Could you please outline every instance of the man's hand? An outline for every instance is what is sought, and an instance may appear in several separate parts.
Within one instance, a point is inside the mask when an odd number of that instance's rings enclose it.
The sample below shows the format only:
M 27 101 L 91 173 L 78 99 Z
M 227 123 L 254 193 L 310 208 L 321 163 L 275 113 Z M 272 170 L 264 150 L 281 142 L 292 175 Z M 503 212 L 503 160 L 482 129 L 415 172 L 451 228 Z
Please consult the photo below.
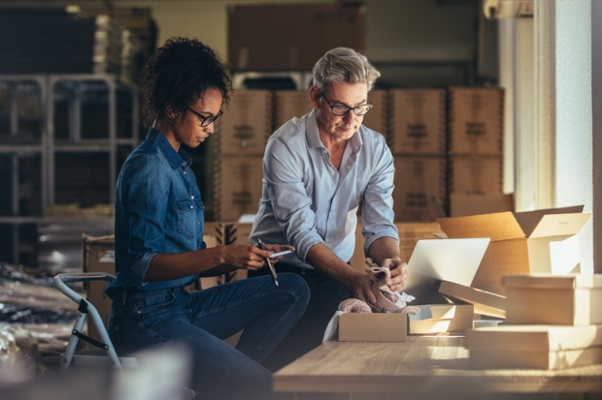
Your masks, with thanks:
M 387 283 L 391 291 L 397 292 L 402 291 L 403 288 L 408 279 L 410 274 L 406 263 L 397 258 L 393 258 L 391 259 L 385 259 L 381 266 L 389 269 L 391 273 L 391 279 Z

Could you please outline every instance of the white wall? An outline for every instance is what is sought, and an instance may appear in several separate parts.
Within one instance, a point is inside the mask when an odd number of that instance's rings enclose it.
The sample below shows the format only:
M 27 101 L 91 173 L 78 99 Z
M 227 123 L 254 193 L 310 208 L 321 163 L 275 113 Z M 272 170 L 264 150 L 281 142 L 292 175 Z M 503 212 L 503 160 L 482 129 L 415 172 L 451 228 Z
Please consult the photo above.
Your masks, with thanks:
M 593 208 L 593 238 L 594 260 L 594 270 L 598 273 L 602 273 L 602 242 L 602 1 L 592 1 L 592 12 L 591 16 L 592 26 L 592 103 L 593 167 L 593 195 L 594 199 Z
M 591 1 L 556 0 L 556 64 L 555 68 L 556 86 L 556 137 L 555 200 L 556 206 L 567 206 L 584 203 L 586 211 L 591 212 L 593 207 L 592 164 L 592 82 L 591 48 L 592 44 L 591 29 Z M 593 271 L 593 254 L 592 223 L 591 218 L 579 235 L 582 258 L 582 270 Z

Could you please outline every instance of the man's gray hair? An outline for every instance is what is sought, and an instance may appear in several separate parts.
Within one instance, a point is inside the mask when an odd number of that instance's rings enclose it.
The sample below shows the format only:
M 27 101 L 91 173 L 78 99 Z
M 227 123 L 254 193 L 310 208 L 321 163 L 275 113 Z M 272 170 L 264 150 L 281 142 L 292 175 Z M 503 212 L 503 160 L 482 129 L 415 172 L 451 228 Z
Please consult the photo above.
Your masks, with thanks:
M 313 85 L 322 91 L 328 91 L 332 83 L 367 83 L 368 87 L 368 91 L 372 89 L 374 83 L 381 74 L 368 60 L 365 56 L 351 48 L 342 47 L 338 47 L 328 51 L 318 60 L 313 68 Z

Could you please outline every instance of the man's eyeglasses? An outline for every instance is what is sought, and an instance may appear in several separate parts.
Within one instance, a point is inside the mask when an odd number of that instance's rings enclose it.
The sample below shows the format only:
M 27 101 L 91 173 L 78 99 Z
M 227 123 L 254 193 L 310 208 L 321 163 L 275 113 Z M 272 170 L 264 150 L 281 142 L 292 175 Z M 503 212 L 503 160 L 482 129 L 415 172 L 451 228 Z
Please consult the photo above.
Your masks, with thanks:
M 208 117 L 201 114 L 189 107 L 186 108 L 193 113 L 201 119 L 201 123 L 200 126 L 202 127 L 206 127 L 210 125 L 216 121 L 223 115 L 223 111 L 220 110 L 218 114 L 211 116 Z
M 321 92 L 321 96 L 323 97 L 330 108 L 333 115 L 338 116 L 345 116 L 350 110 L 357 116 L 362 116 L 366 114 L 373 106 L 372 104 L 362 104 L 354 107 L 350 107 L 344 104 L 340 103 L 332 105 L 323 92 Z

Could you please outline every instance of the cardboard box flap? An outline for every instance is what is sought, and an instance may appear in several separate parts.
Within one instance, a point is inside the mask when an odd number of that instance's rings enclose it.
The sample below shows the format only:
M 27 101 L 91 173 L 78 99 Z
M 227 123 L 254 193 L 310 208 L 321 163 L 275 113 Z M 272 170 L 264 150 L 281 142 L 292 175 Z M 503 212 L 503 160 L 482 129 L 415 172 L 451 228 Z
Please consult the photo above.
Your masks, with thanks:
M 541 220 L 531 233 L 525 232 L 529 238 L 541 238 L 546 237 L 551 238 L 553 237 L 559 240 L 572 236 L 578 233 L 590 217 L 592 215 L 588 213 L 572 213 L 570 214 L 552 214 L 543 216 Z
M 443 319 L 463 318 L 468 319 L 473 319 L 474 315 L 474 306 L 471 304 L 427 304 L 423 305 L 415 305 L 421 311 L 414 315 L 409 315 L 410 320 Z
M 579 206 L 575 206 L 560 208 L 541 209 L 532 211 L 520 212 L 513 213 L 515 218 L 526 235 L 529 238 L 544 216 L 557 214 L 578 213 L 582 213 L 584 206 L 580 204 Z
M 440 218 L 436 220 L 449 238 L 490 237 L 492 242 L 496 241 L 519 238 L 524 238 L 525 235 L 521 227 L 516 220 L 512 212 L 502 212 L 496 213 L 457 217 Z
M 507 275 L 502 277 L 503 285 L 507 288 L 519 288 L 542 289 L 558 289 L 571 290 L 579 288 L 587 289 L 598 288 L 602 289 L 602 274 L 572 274 L 564 275 L 542 274 L 530 274 L 528 275 Z
M 499 318 L 506 318 L 506 297 L 498 294 L 474 288 L 461 285 L 446 281 L 441 281 L 439 289 L 439 293 L 450 298 L 468 303 L 474 305 L 474 313 L 491 316 Z

